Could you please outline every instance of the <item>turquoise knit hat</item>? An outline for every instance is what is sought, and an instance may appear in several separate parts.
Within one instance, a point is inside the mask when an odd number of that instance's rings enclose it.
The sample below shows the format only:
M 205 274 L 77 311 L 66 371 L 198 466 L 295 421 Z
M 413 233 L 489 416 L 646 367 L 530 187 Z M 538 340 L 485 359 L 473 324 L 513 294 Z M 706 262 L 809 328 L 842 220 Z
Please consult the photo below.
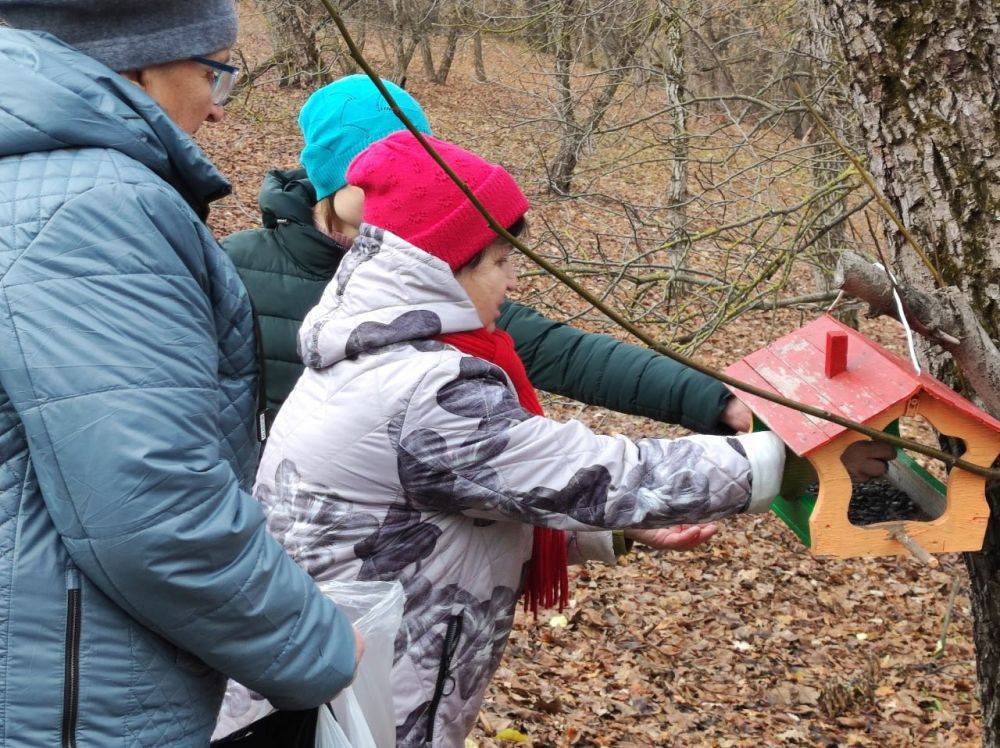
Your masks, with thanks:
M 299 115 L 299 125 L 305 141 L 300 161 L 316 191 L 317 200 L 322 200 L 346 185 L 346 171 L 353 158 L 373 143 L 406 127 L 392 111 L 374 84 L 366 75 L 356 74 L 341 78 L 315 91 L 306 102 Z M 401 109 L 422 133 L 431 134 L 430 126 L 419 104 L 411 95 L 394 83 L 383 79 L 385 85 Z

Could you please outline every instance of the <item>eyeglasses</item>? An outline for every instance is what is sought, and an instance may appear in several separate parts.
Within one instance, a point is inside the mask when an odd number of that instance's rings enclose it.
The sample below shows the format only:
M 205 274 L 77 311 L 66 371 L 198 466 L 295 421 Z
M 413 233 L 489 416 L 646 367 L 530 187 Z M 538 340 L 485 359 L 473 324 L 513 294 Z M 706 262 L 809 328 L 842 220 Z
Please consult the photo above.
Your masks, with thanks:
M 214 104 L 221 106 L 227 102 L 239 76 L 239 68 L 203 56 L 196 56 L 189 58 L 195 62 L 209 67 L 213 69 L 212 89 L 212 99 Z

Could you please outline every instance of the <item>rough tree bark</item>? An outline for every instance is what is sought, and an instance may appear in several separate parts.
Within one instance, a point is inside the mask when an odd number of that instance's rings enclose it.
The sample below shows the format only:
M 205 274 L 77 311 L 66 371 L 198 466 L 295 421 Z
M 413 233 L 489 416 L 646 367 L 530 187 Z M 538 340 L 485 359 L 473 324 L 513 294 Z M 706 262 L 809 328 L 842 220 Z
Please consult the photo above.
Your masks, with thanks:
M 681 229 L 686 223 L 686 204 L 688 197 L 687 183 L 688 179 L 689 137 L 687 127 L 687 114 L 684 103 L 687 93 L 687 82 L 684 55 L 684 41 L 681 29 L 680 9 L 674 9 L 661 4 L 664 15 L 664 42 L 658 48 L 660 55 L 660 65 L 663 71 L 666 103 L 670 108 L 673 127 L 673 140 L 674 144 L 670 178 L 667 186 L 666 195 L 669 217 L 675 229 Z
M 911 286 L 899 286 L 898 291 L 908 325 L 927 340 L 948 352 L 956 363 L 979 405 L 989 412 L 1000 417 L 1000 349 L 979 322 L 975 312 L 959 287 L 950 286 L 927 293 Z M 843 252 L 840 256 L 833 282 L 846 293 L 870 304 L 870 316 L 885 315 L 900 319 L 889 276 L 871 262 L 851 252 Z
M 1000 135 L 1000 23 L 996 3 L 955 0 L 824 0 L 852 74 L 852 97 L 866 143 L 870 170 L 892 205 L 929 254 L 947 285 L 960 290 L 992 342 L 1000 340 Z M 970 579 L 985 746 L 1000 746 L 1000 485 L 989 489 L 991 518 L 982 552 L 965 555 Z M 899 282 L 929 293 L 934 286 L 930 273 L 893 227 L 887 227 L 892 262 Z M 950 357 L 925 344 L 920 354 L 933 372 L 947 381 L 956 382 Z

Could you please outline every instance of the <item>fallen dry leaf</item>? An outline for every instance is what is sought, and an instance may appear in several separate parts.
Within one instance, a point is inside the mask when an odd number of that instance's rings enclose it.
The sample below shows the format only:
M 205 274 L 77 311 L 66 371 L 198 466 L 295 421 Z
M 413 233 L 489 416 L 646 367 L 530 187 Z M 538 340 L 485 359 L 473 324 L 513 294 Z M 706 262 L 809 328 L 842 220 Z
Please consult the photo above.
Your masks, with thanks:
M 539 745 L 580 746 L 805 745 L 978 746 L 980 731 L 968 596 L 959 594 L 946 648 L 940 658 L 932 659 L 952 575 L 961 572 L 959 556 L 941 556 L 942 568 L 930 570 L 899 559 L 820 560 L 812 557 L 777 519 L 768 515 L 727 519 L 710 544 L 687 554 L 659 554 L 638 549 L 623 567 L 588 565 L 571 569 L 571 606 L 563 612 L 568 626 L 556 628 L 518 612 L 515 628 L 470 740 L 484 748 L 497 745 L 507 729 Z M 417 64 L 411 67 L 407 87 L 421 101 L 438 134 L 511 166 L 531 197 L 537 222 L 583 252 L 592 251 L 599 232 L 603 252 L 632 231 L 622 212 L 603 199 L 560 199 L 544 194 L 545 170 L 538 157 L 538 143 L 551 142 L 545 92 L 550 82 L 547 60 L 504 38 L 485 37 L 490 83 L 474 82 L 468 49 L 461 47 L 447 85 L 429 84 Z M 260 225 L 257 194 L 266 169 L 295 167 L 302 144 L 295 117 L 309 92 L 264 81 L 228 105 L 226 123 L 199 130 L 198 141 L 234 185 L 233 195 L 215 204 L 209 222 L 217 236 Z M 700 360 L 722 367 L 805 321 L 793 310 L 753 312 L 726 326 L 698 351 Z M 622 433 L 632 437 L 681 435 L 681 429 L 544 396 L 546 410 L 556 419 L 576 418 L 604 433 Z M 594 192 L 652 205 L 668 180 L 669 163 L 650 161 L 641 173 L 608 174 L 595 182 Z M 520 297 L 555 316 L 583 314 L 574 325 L 624 337 L 566 293 L 534 279 L 521 285 Z M 252 65 L 272 54 L 260 12 L 242 1 L 240 48 Z M 850 690 L 862 680 L 873 656 L 882 670 L 870 699 L 847 698 L 828 717 L 819 706 L 825 689 L 836 683 Z M 896 351 L 904 351 L 898 325 L 883 319 L 861 321 L 863 331 Z M 372 22 L 365 51 L 379 72 L 389 68 L 378 36 L 386 31 Z M 621 102 L 621 118 L 633 116 L 643 102 Z M 725 189 L 762 175 L 751 166 Z M 728 176 L 720 171 L 694 178 L 720 185 Z M 786 142 L 774 134 L 772 146 L 780 150 Z M 536 125 L 510 128 L 535 116 Z M 709 214 L 706 225 L 726 217 Z

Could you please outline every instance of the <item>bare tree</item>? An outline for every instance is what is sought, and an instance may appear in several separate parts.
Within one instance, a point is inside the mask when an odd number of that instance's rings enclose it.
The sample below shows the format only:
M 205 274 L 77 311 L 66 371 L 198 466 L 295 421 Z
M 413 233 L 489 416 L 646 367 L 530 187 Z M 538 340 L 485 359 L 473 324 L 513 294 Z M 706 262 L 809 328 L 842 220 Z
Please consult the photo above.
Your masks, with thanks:
M 553 36 L 551 25 L 551 0 L 525 0 L 525 11 L 527 18 L 526 29 L 526 37 L 529 43 L 538 51 L 547 51 Z
M 869 252 L 870 236 L 852 223 L 868 205 L 856 174 L 823 163 L 837 151 L 828 139 L 794 137 L 790 125 L 806 109 L 789 92 L 788 80 L 797 75 L 790 40 L 802 30 L 802 14 L 782 14 L 775 25 L 770 3 L 742 0 L 730 11 L 721 3 L 692 3 L 687 0 L 551 0 L 523 5 L 524 13 L 545 11 L 549 52 L 536 54 L 537 69 L 524 71 L 524 94 L 538 103 L 540 111 L 522 107 L 498 113 L 498 126 L 531 131 L 531 156 L 543 155 L 549 189 L 561 201 L 582 201 L 617 228 L 576 230 L 572 243 L 555 231 L 539 233 L 556 248 L 550 257 L 590 284 L 602 284 L 602 296 L 619 304 L 633 322 L 661 327 L 663 336 L 692 351 L 737 317 L 763 308 L 810 307 L 837 294 L 826 286 L 811 289 L 807 272 L 822 259 L 828 270 L 834 261 L 820 250 L 830 243 Z M 564 315 L 576 313 L 560 307 L 564 298 L 539 279 L 536 303 Z M 728 32 L 715 47 L 703 36 L 707 16 Z M 512 9 L 506 8 L 483 20 L 501 33 Z M 725 70 L 725 92 L 714 90 L 714 72 Z M 625 178 L 639 187 L 644 199 L 629 198 Z M 739 68 L 744 60 L 756 61 L 749 72 Z M 641 189 L 654 182 L 657 190 Z
M 446 83 L 457 50 L 460 32 L 460 20 L 461 9 L 458 3 L 450 4 L 445 7 L 442 1 L 435 10 L 432 27 L 429 22 L 420 40 L 420 47 L 426 75 L 429 81 L 440 85 Z M 435 65 L 432 46 L 433 30 L 442 26 L 447 28 L 445 43 L 442 50 L 440 62 Z
M 479 82 L 486 82 L 488 78 L 485 65 L 482 38 L 482 30 L 478 28 L 474 33 L 473 38 L 474 72 L 475 79 Z
M 687 79 L 685 67 L 684 37 L 681 16 L 685 9 L 678 3 L 678 7 L 661 7 L 664 16 L 663 41 L 657 48 L 663 75 L 666 104 L 672 115 L 674 134 L 674 158 L 666 194 L 669 217 L 675 226 L 684 226 L 685 206 L 688 195 L 687 189 L 689 144 L 687 130 L 687 113 L 685 100 L 687 96 Z
M 325 81 L 323 61 L 317 41 L 316 27 L 307 10 L 307 5 L 293 0 L 256 0 L 265 17 L 273 51 L 272 56 L 261 68 L 276 68 L 280 71 L 279 86 L 310 86 Z
M 424 35 L 424 25 L 427 15 L 431 9 L 414 0 L 389 0 L 390 20 L 393 31 L 393 65 L 390 78 L 398 83 L 404 82 L 410 62 Z
M 276 79 L 279 86 L 315 87 L 331 80 L 338 73 L 344 75 L 357 72 L 357 66 L 336 34 L 328 33 L 331 21 L 321 3 L 313 0 L 253 0 L 264 18 L 272 51 L 272 55 L 249 70 L 241 79 L 240 86 L 251 85 L 276 71 Z M 359 13 L 353 25 L 355 41 L 362 50 L 365 46 L 367 26 L 367 13 Z M 344 0 L 340 4 L 341 12 L 356 11 L 362 0 Z
M 557 96 L 556 106 L 562 130 L 559 146 L 550 166 L 550 189 L 564 195 L 571 190 L 573 177 L 583 145 L 591 138 L 609 110 L 633 60 L 659 26 L 663 18 L 644 4 L 628 0 L 603 4 L 596 12 L 602 14 L 603 34 L 600 41 L 609 62 L 596 76 L 586 75 L 587 85 L 582 92 L 574 89 L 574 64 L 582 35 L 581 26 L 588 16 L 582 0 L 562 0 L 551 7 L 556 11 L 551 22 L 555 30 L 555 76 Z M 581 113 L 582 104 L 587 110 Z

